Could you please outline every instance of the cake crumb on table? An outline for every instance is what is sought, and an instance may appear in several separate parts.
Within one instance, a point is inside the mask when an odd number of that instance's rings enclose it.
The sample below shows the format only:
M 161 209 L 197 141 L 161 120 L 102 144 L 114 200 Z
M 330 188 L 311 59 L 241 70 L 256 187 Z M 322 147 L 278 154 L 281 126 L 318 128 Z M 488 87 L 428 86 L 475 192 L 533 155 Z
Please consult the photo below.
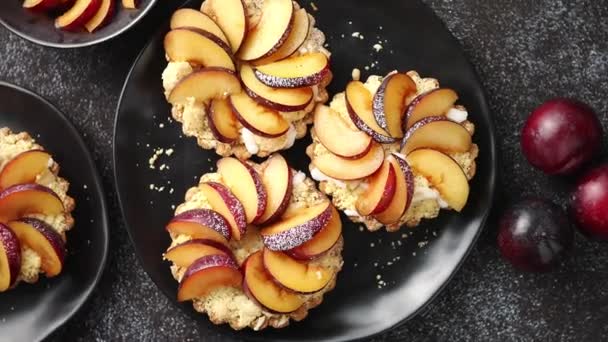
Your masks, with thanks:
M 364 36 L 359 32 L 354 32 L 350 35 L 353 37 L 358 38 L 362 40 L 364 39 Z

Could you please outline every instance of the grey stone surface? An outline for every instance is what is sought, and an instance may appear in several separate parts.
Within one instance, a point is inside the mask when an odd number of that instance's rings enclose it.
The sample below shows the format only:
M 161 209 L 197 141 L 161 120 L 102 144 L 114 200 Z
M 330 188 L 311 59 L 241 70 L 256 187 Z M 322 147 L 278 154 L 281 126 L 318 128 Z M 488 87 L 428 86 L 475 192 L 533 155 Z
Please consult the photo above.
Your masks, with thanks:
M 608 122 L 608 1 L 602 0 L 460 0 L 425 0 L 437 13 L 460 41 L 481 75 L 496 122 L 502 165 L 501 183 L 506 184 L 495 211 L 521 195 L 541 195 L 565 205 L 570 184 L 568 180 L 549 178 L 531 169 L 519 151 L 519 130 L 529 110 L 545 99 L 556 96 L 573 96 L 590 103 L 600 115 L 606 130 Z M 111 145 L 114 113 L 123 81 L 130 65 L 145 41 L 138 39 L 151 33 L 172 4 L 162 1 L 138 29 L 114 41 L 94 48 L 66 51 L 42 48 L 23 40 L 0 28 L 0 79 L 30 88 L 53 102 L 68 115 L 85 137 L 104 179 L 111 208 L 111 253 L 107 270 L 91 301 L 70 322 L 51 337 L 49 341 L 179 341 L 185 340 L 224 341 L 217 333 L 202 330 L 183 313 L 175 309 L 151 282 L 138 263 L 118 211 L 112 182 Z M 490 341 L 596 341 L 608 339 L 608 245 L 589 241 L 579 235 L 574 253 L 567 263 L 557 271 L 547 274 L 522 274 L 513 270 L 500 259 L 495 243 L 496 219 L 491 219 L 474 250 L 452 282 L 425 312 L 403 326 L 375 339 L 379 341 L 464 341 L 471 340 Z

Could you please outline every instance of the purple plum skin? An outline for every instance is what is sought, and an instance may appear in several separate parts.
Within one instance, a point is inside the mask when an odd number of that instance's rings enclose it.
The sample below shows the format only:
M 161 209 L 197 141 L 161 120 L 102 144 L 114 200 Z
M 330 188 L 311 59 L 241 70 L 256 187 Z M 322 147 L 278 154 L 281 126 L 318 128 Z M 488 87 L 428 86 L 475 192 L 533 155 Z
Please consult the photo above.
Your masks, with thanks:
M 324 78 L 328 75 L 329 71 L 329 62 L 325 68 L 318 72 L 314 74 L 303 77 L 293 78 L 283 78 L 265 74 L 258 70 L 259 69 L 254 69 L 255 76 L 260 82 L 270 87 L 277 88 L 296 88 L 313 86 L 322 82 Z
M 30 226 L 39 232 L 50 244 L 53 248 L 62 265 L 63 264 L 66 256 L 65 242 L 59 233 L 56 231 L 45 222 L 41 220 L 33 218 L 22 218 L 16 221 L 26 224 Z
M 327 209 L 313 219 L 309 221 L 276 234 L 270 235 L 262 235 L 262 241 L 267 248 L 273 251 L 287 251 L 298 247 L 314 238 L 315 234 L 327 225 L 332 215 L 332 207 L 329 205 Z
M 498 245 L 503 257 L 518 269 L 530 272 L 541 272 L 548 271 L 557 266 L 566 256 L 573 244 L 574 231 L 567 215 L 559 206 L 545 200 L 532 198 L 523 200 L 509 208 L 503 215 L 499 224 Z
M 585 174 L 579 181 L 573 193 L 571 203 L 571 213 L 575 220 L 580 231 L 587 236 L 600 240 L 608 240 L 608 165 L 604 165 L 591 170 Z
M 591 107 L 579 101 L 568 99 L 554 99 L 546 102 L 533 111 L 526 121 L 521 134 L 521 145 L 522 151 L 531 165 L 550 175 L 563 175 L 570 174 L 578 170 L 595 156 L 600 151 L 603 129 L 596 114 Z
M 230 226 L 227 220 L 220 214 L 212 210 L 208 209 L 194 209 L 179 214 L 175 216 L 172 220 L 172 222 L 190 222 L 199 224 L 213 229 L 225 237 L 228 242 L 231 237 L 231 233 Z
M 9 267 L 10 277 L 10 281 L 9 286 L 13 286 L 18 278 L 21 266 L 21 246 L 19 241 L 16 235 L 6 224 L 0 223 L 0 242 L 2 245 L 8 261 Z

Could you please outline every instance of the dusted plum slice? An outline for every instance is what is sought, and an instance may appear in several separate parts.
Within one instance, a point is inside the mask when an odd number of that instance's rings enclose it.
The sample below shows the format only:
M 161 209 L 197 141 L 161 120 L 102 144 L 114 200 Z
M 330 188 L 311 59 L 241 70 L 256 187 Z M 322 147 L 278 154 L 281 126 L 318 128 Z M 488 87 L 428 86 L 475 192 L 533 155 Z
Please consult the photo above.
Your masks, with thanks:
M 187 76 L 177 83 L 175 87 L 169 95 L 168 101 L 172 104 L 183 104 L 190 96 L 200 102 L 207 103 L 214 99 L 220 98 L 224 98 L 228 95 L 241 92 L 241 85 L 239 79 L 231 70 L 214 67 L 212 68 L 205 68 L 195 72 Z
M 329 72 L 329 60 L 325 54 L 318 52 L 291 57 L 280 61 L 265 65 L 259 66 L 254 70 L 256 77 L 263 83 L 268 86 L 276 88 L 297 88 L 316 85 L 320 83 Z
M 379 126 L 388 132 L 394 138 L 402 138 L 404 133 L 403 130 L 403 120 L 405 113 L 407 97 L 416 92 L 416 84 L 408 75 L 395 72 L 385 78 L 375 94 L 373 100 L 373 114 Z
M 410 128 L 417 122 L 429 116 L 438 116 L 445 115 L 448 110 L 452 108 L 458 99 L 458 95 L 453 89 L 441 88 L 439 89 L 435 89 L 420 95 L 413 100 L 409 105 L 406 114 L 406 129 Z
M 353 122 L 359 129 L 367 134 L 380 143 L 392 143 L 396 140 L 390 136 L 383 128 L 379 126 L 373 113 L 372 104 L 372 95 L 362 82 L 358 81 L 351 81 L 347 86 L 345 94 L 347 109 L 350 117 Z
M 178 293 L 178 301 L 182 302 L 205 296 L 214 290 L 221 287 L 240 287 L 243 277 L 236 263 L 230 256 L 221 254 L 206 256 L 196 260 L 186 271 L 180 283 Z
M 374 173 L 382 166 L 384 159 L 384 150 L 380 144 L 374 143 L 366 155 L 358 159 L 350 159 L 342 158 L 331 153 L 315 156 L 312 161 L 313 165 L 317 167 L 323 174 L 336 179 L 347 180 L 354 180 L 364 178 Z
M 355 159 L 360 158 L 367 154 L 372 146 L 372 138 L 364 132 L 358 130 L 354 130 L 340 117 L 339 113 L 335 112 L 329 107 L 322 105 L 316 107 L 314 114 L 314 130 L 317 137 L 323 146 L 333 153 L 340 157 L 350 159 Z
M 4 189 L 15 185 L 35 182 L 37 176 L 41 174 L 50 167 L 51 157 L 48 153 L 40 150 L 31 150 L 19 154 L 6 164 L 0 173 L 0 189 Z
M 301 307 L 304 303 L 303 299 L 295 293 L 282 287 L 275 283 L 271 276 L 269 275 L 264 266 L 262 251 L 258 251 L 248 257 L 243 265 L 244 273 L 244 277 L 243 288 L 248 296 L 254 301 L 274 312 L 281 313 L 287 313 L 292 312 Z
M 273 88 L 264 84 L 257 79 L 251 66 L 245 64 L 241 66 L 240 75 L 247 94 L 264 106 L 269 107 L 278 111 L 291 112 L 305 109 L 313 101 L 314 95 L 313 90 L 309 87 L 291 89 L 281 88 Z
M 241 161 L 235 158 L 222 158 L 217 163 L 218 172 L 222 175 L 224 182 L 230 189 L 243 205 L 248 223 L 257 223 L 259 219 L 263 214 L 266 208 L 267 202 L 267 193 L 260 176 L 247 162 Z
M 397 171 L 394 165 L 388 161 L 384 161 L 382 167 L 371 176 L 369 177 L 367 182 L 368 186 L 364 193 L 359 196 L 356 203 L 356 208 L 358 213 L 363 216 L 366 216 L 380 213 L 387 209 L 392 201 L 396 192 L 397 182 Z
M 311 240 L 321 229 L 327 225 L 332 215 L 332 206 L 330 202 L 325 202 L 307 208 L 303 208 L 274 224 L 263 228 L 260 233 L 265 246 L 270 249 L 276 251 L 286 251 L 297 247 Z
M 233 257 L 232 250 L 224 244 L 212 240 L 204 239 L 193 239 L 180 244 L 172 248 L 166 252 L 164 257 L 179 267 L 188 267 L 197 260 L 205 256 L 222 254 Z
M 457 162 L 447 155 L 435 150 L 427 149 L 419 149 L 411 153 L 407 156 L 407 160 L 414 170 L 428 179 L 431 184 L 438 190 L 442 197 L 449 205 L 452 208 L 458 212 L 462 211 L 467 202 L 469 193 L 469 186 L 467 177 Z
M 293 25 L 293 20 L 294 6 L 291 0 L 266 0 L 263 2 L 262 15 L 260 21 L 255 28 L 249 31 L 241 47 L 238 52 L 238 56 L 241 60 L 248 61 L 259 59 L 270 55 L 279 49 L 289 36 Z
M 241 202 L 233 193 L 232 191 L 222 184 L 213 182 L 208 182 L 199 185 L 199 188 L 213 209 L 222 215 L 230 225 L 232 234 L 235 240 L 240 240 L 242 236 L 246 233 L 247 224 L 245 210 Z
M 461 125 L 442 116 L 436 116 L 422 119 L 412 126 L 407 132 L 403 140 L 401 151 L 402 154 L 406 155 L 417 149 L 424 148 L 429 148 L 445 152 L 467 152 L 471 147 L 472 141 L 470 133 Z
M 225 44 L 230 45 L 229 41 L 220 27 L 207 15 L 197 10 L 189 8 L 181 8 L 174 12 L 171 18 L 170 27 L 171 29 L 184 28 L 196 28 L 210 33 L 222 40 Z M 231 47 L 230 50 L 232 52 Z
M 311 240 L 293 249 L 286 251 L 287 254 L 296 259 L 303 260 L 310 260 L 318 257 L 329 250 L 336 245 L 341 236 L 342 230 L 342 224 L 340 216 L 337 210 L 332 206 L 332 215 L 330 220 L 327 225 L 317 232 Z
M 29 247 L 41 257 L 41 267 L 47 277 L 53 277 L 59 275 L 63 268 L 64 259 L 66 254 L 65 243 L 62 237 L 52 228 L 46 223 L 40 220 L 32 218 L 23 218 L 16 221 L 9 222 L 9 226 L 17 236 L 21 244 Z
M 226 244 L 231 239 L 231 228 L 227 220 L 222 215 L 215 211 L 207 209 L 193 209 L 176 215 L 169 223 L 165 229 L 175 235 L 185 234 L 195 239 L 209 239 Z
M 225 44 L 222 40 L 211 33 L 195 28 L 179 28 L 169 31 L 166 35 L 164 41 L 164 50 L 170 61 L 185 61 L 205 67 L 217 67 L 235 71 L 235 64 L 229 46 Z
M 54 191 L 46 187 L 36 184 L 20 184 L 7 188 L 0 192 L 0 221 L 5 222 L 19 218 L 29 214 L 33 214 L 56 215 L 64 212 L 64 208 L 63 203 Z
M 21 249 L 19 241 L 16 235 L 9 227 L 4 224 L 0 223 L 0 292 L 4 292 L 14 285 L 19 275 L 21 264 Z
M 267 160 L 267 165 L 262 175 L 262 181 L 267 193 L 267 205 L 264 214 L 260 217 L 259 221 L 261 225 L 272 223 L 280 218 L 288 207 L 291 198 L 292 190 L 292 171 L 287 162 L 280 154 L 274 154 Z

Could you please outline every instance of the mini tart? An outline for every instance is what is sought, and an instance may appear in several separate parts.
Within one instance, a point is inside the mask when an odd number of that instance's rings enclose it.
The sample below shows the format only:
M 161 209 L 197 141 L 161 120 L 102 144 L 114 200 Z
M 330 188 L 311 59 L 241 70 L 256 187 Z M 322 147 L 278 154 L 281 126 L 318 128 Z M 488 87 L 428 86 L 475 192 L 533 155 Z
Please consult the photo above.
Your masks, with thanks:
M 277 151 L 289 149 L 297 139 L 303 138 L 307 132 L 307 125 L 312 122 L 312 113 L 317 104 L 326 103 L 329 97 L 325 87 L 331 82 L 332 74 L 329 68 L 330 52 L 324 48 L 325 36 L 315 25 L 315 19 L 296 3 L 284 0 L 232 0 L 224 2 L 220 0 L 206 0 L 199 11 L 191 9 L 180 9 L 174 14 L 171 24 L 172 29 L 165 38 L 165 50 L 168 63 L 162 75 L 164 94 L 172 107 L 171 116 L 182 124 L 183 135 L 196 138 L 199 145 L 205 149 L 214 149 L 219 156 L 235 156 L 240 159 L 248 159 L 253 155 L 265 157 Z M 225 86 L 217 91 L 185 91 L 181 96 L 177 96 L 180 86 L 201 75 L 201 83 Z M 270 41 L 264 33 L 279 30 L 284 20 L 288 24 L 283 35 L 276 37 L 274 46 L 264 54 L 257 53 Z M 311 69 L 308 73 L 289 66 L 303 64 L 296 58 L 304 58 Z M 205 77 L 205 71 L 216 69 L 214 77 Z M 239 22 L 237 14 L 240 10 L 244 12 L 243 20 Z M 244 34 L 234 30 L 244 24 Z M 314 63 L 325 63 L 325 68 Z M 209 80 L 216 77 L 224 81 Z
M 74 220 L 71 214 L 75 207 L 75 200 L 66 194 L 69 188 L 69 182 L 59 176 L 60 167 L 44 149 L 26 132 L 14 133 L 8 128 L 0 128 L 0 198 L 6 199 L 6 194 L 11 193 L 15 194 L 22 190 L 28 189 L 33 192 L 44 193 L 55 201 L 55 208 L 62 208 L 44 214 L 30 206 L 26 214 L 9 215 L 4 210 L 0 210 L 3 214 L 11 217 L 0 217 L 0 224 L 6 229 L 14 232 L 6 234 L 16 236 L 20 252 L 20 265 L 17 277 L 13 279 L 11 289 L 21 281 L 28 283 L 34 283 L 38 281 L 40 274 L 46 273 L 47 278 L 56 276 L 61 272 L 65 251 L 66 233 L 74 226 Z M 36 226 L 40 235 L 34 234 L 38 237 L 45 236 L 49 248 L 55 248 L 54 263 L 50 261 L 28 244 L 28 237 L 22 235 L 23 230 L 17 231 L 14 225 L 17 221 L 29 222 Z M 38 197 L 31 197 L 27 198 L 24 202 L 36 201 Z M 5 252 L 7 246 L 4 239 Z
M 468 197 L 468 182 L 475 176 L 479 147 L 471 141 L 475 128 L 474 124 L 467 120 L 468 114 L 464 107 L 456 104 L 457 94 L 449 89 L 441 89 L 438 80 L 431 78 L 423 78 L 416 72 L 399 73 L 395 71 L 384 77 L 371 75 L 364 84 L 357 79 L 349 84 L 352 100 L 348 102 L 346 92 L 337 94 L 328 107 L 322 106 L 318 108 L 325 116 L 315 116 L 315 120 L 338 117 L 343 136 L 349 135 L 349 148 L 341 149 L 326 138 L 327 134 L 319 134 L 319 130 L 332 131 L 333 128 L 312 126 L 311 131 L 313 142 L 305 151 L 312 161 L 309 166 L 313 179 L 319 181 L 321 191 L 330 196 L 335 206 L 342 211 L 354 222 L 364 224 L 371 232 L 386 227 L 387 231 L 398 231 L 402 226 L 415 227 L 423 220 L 437 217 L 441 209 L 461 211 Z M 373 110 L 384 100 L 386 104 L 391 95 L 393 99 L 401 96 L 405 105 L 392 107 L 393 113 L 405 113 L 395 118 L 378 117 Z M 415 106 L 426 96 L 434 92 L 441 97 L 435 104 L 429 105 L 430 96 L 425 99 L 428 110 L 441 110 L 430 115 L 419 108 L 415 111 Z M 395 205 L 395 198 L 406 198 L 402 207 L 406 209 L 387 219 L 388 206 Z M 345 172 L 359 167 L 353 160 L 366 160 L 360 165 L 366 164 L 370 168 L 365 177 L 357 178 L 357 172 Z M 325 167 L 325 171 L 334 171 L 329 175 L 321 169 L 325 160 L 346 160 L 342 169 Z M 372 147 L 358 155 L 336 156 L 335 151 L 355 153 L 357 144 L 363 146 L 368 143 L 368 138 Z M 455 177 L 454 184 L 438 184 L 446 169 Z M 448 126 L 451 131 L 443 136 L 454 137 L 454 141 L 431 135 L 446 128 L 436 126 Z M 400 87 L 395 85 L 392 92 L 386 91 L 387 84 L 399 78 L 403 81 Z M 405 190 L 399 192 L 398 183 L 390 180 L 405 178 Z M 426 123 L 434 123 L 426 128 L 425 136 L 419 135 Z M 358 109 L 366 122 L 356 115 Z M 364 94 L 360 99 L 356 97 L 357 92 Z M 373 158 L 384 158 L 373 163 Z M 391 110 L 387 109 L 377 113 L 385 113 Z M 374 202 L 370 204 L 369 198 L 374 198 Z M 390 126 L 391 118 L 394 124 Z M 354 77 L 359 73 L 353 72 Z M 371 156 L 374 151 L 377 155 Z
M 308 315 L 308 311 L 322 303 L 324 294 L 333 289 L 339 272 L 343 265 L 342 253 L 343 243 L 339 214 L 325 195 L 316 189 L 314 181 L 306 177 L 304 173 L 291 169 L 280 155 L 275 154 L 262 164 L 242 161 L 232 158 L 223 158 L 218 163 L 218 172 L 203 174 L 198 185 L 187 190 L 184 202 L 176 208 L 174 217 L 167 227 L 173 241 L 163 257 L 172 262 L 171 273 L 180 284 L 177 300 L 184 301 L 192 300 L 194 309 L 202 313 L 206 313 L 214 324 L 228 324 L 236 331 L 248 327 L 257 331 L 267 327 L 282 328 L 287 326 L 291 320 L 300 321 Z M 238 240 L 233 231 L 229 234 L 224 228 L 233 222 L 246 221 L 247 203 L 243 203 L 243 193 L 238 190 L 246 187 L 245 183 L 235 182 L 233 170 L 241 163 L 260 180 L 258 191 L 267 193 L 266 206 L 272 206 L 276 201 L 276 192 L 267 185 L 271 179 L 276 184 L 283 180 L 276 170 L 280 168 L 270 165 L 275 162 L 283 164 L 287 168 L 291 185 L 286 188 L 283 208 L 276 212 L 280 214 L 266 223 L 247 224 L 246 231 L 241 232 Z M 201 295 L 182 297 L 182 291 L 190 280 L 188 276 L 193 268 L 206 265 L 209 261 L 226 266 L 229 280 L 217 286 L 212 286 Z M 325 221 L 317 221 L 322 215 L 316 216 L 305 224 L 308 228 L 319 225 L 312 236 L 301 230 L 282 239 L 271 239 L 268 232 L 311 208 L 325 207 L 324 213 L 331 213 L 331 218 L 325 214 Z M 180 222 L 180 217 L 186 221 L 197 211 L 200 217 L 215 217 L 212 221 L 207 220 L 207 225 L 221 227 L 215 230 L 225 235 L 218 238 L 216 233 L 204 236 L 216 240 L 211 242 L 196 233 L 189 233 L 170 225 Z M 256 268 L 250 266 L 261 254 L 265 263 L 259 268 L 265 275 L 262 285 L 279 289 L 282 296 L 258 298 L 254 287 L 256 283 L 248 282 L 248 274 Z M 281 280 L 280 271 L 303 267 L 324 281 L 308 287 L 303 287 L 305 276 L 291 273 Z M 199 243 L 200 251 L 185 259 L 176 258 L 172 252 L 189 243 Z M 287 259 L 291 266 L 282 268 L 273 267 L 272 261 L 267 261 L 265 253 Z M 313 254 L 306 255 L 306 249 L 314 244 L 318 246 L 321 239 L 326 239 L 325 248 L 317 249 Z M 219 200 L 211 188 L 228 190 Z M 328 239 L 330 226 L 334 228 L 333 238 Z M 227 164 L 230 171 L 224 172 L 222 163 Z M 269 310 L 267 302 L 277 306 Z M 226 206 L 234 209 L 226 213 Z M 280 307 L 289 309 L 277 311 Z

